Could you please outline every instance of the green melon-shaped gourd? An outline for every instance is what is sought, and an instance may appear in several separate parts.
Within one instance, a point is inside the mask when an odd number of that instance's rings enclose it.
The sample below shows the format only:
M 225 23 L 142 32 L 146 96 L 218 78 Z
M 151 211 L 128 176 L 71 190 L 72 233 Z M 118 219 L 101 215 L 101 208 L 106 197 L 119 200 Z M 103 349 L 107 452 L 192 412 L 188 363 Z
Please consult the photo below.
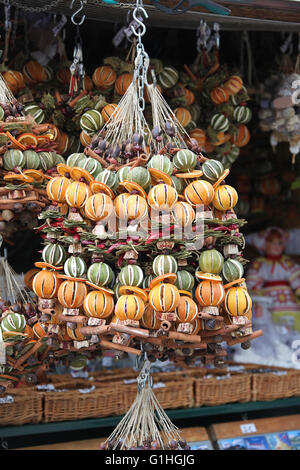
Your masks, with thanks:
M 145 276 L 144 280 L 143 281 L 142 288 L 149 288 L 150 286 L 151 281 L 153 280 L 155 276 L 150 274 L 150 275 Z
M 173 256 L 169 255 L 159 255 L 154 258 L 152 266 L 153 272 L 154 272 L 156 276 L 158 276 L 170 273 L 176 273 L 178 268 L 176 259 Z
M 54 162 L 54 166 L 58 165 L 60 163 L 65 164 L 66 162 L 65 163 L 65 159 L 62 155 L 55 153 L 57 152 L 53 152 Z
M 87 269 L 86 264 L 84 260 L 78 256 L 71 256 L 65 261 L 64 266 L 64 271 L 67 276 L 73 277 L 80 278 L 85 274 Z
M 76 166 L 84 169 L 89 172 L 92 176 L 94 176 L 98 174 L 102 171 L 102 167 L 100 163 L 96 160 L 90 157 L 88 157 L 84 159 L 86 160 L 80 160 Z
M 179 290 L 190 291 L 193 289 L 195 282 L 194 276 L 189 272 L 185 270 L 179 270 L 181 271 L 177 271 L 177 278 L 174 284 Z
M 24 168 L 25 164 L 26 161 L 22 151 L 20 150 L 13 149 L 9 149 L 4 153 L 3 160 L 3 165 L 5 170 L 11 171 L 16 167 L 20 168 Z
M 12 313 L 5 316 L 1 322 L 1 330 L 4 332 L 24 332 L 26 325 L 26 320 L 24 315 L 16 313 Z
M 212 118 L 211 119 L 210 124 L 213 129 L 219 132 L 226 132 L 229 128 L 229 121 L 227 117 L 223 114 L 219 113 L 218 114 L 214 114 Z
M 169 175 L 172 175 L 173 170 L 174 166 L 173 164 L 167 156 L 163 155 L 154 155 L 150 160 L 148 163 L 148 168 L 153 168 L 161 171 Z
M 200 254 L 199 262 L 200 270 L 203 272 L 215 274 L 219 274 L 221 271 L 223 266 L 224 260 L 222 254 L 218 251 L 214 249 L 210 249 L 212 250 L 206 250 Z
M 28 169 L 39 169 L 40 167 L 40 158 L 38 153 L 32 150 L 25 150 L 23 153 L 23 155 L 25 159 L 25 168 Z
M 197 158 L 196 154 L 191 151 L 187 149 L 183 149 L 178 151 L 175 155 L 173 159 L 173 162 L 177 169 L 181 171 L 186 171 L 193 170 L 195 167 L 197 163 Z
M 55 152 L 39 152 L 40 164 L 43 171 L 46 171 L 54 167 L 55 165 Z
M 65 250 L 63 246 L 57 243 L 53 243 L 55 244 L 47 244 L 44 248 L 42 252 L 42 257 L 44 261 L 45 262 L 52 265 L 53 266 L 62 266 L 65 261 L 67 255 Z
M 96 262 L 98 263 L 94 263 L 88 268 L 87 275 L 87 279 L 92 283 L 100 287 L 108 286 L 114 279 L 114 273 L 111 267 L 107 264 L 103 262 Z
M 95 110 L 90 110 L 84 113 L 81 117 L 80 122 L 80 126 L 82 130 L 83 130 L 90 135 L 94 135 L 97 131 L 101 129 L 104 124 L 104 120 L 100 112 L 94 109 Z
M 76 372 L 80 371 L 86 367 L 87 363 L 87 357 L 82 355 L 79 355 L 73 359 L 72 360 L 70 364 L 70 369 Z
M 142 284 L 144 276 L 142 269 L 139 266 L 135 265 L 128 265 L 124 267 L 120 270 L 119 277 L 119 281 L 122 285 L 127 286 L 134 286 L 138 287 Z
M 251 119 L 252 117 L 252 113 L 251 109 L 245 106 L 238 106 L 234 109 L 233 116 L 234 120 L 239 123 L 247 124 Z
M 184 180 L 182 178 L 178 178 L 175 176 L 171 176 L 172 182 L 173 187 L 175 188 L 178 194 L 181 194 L 186 186 Z
M 117 171 L 117 175 L 120 182 L 122 182 L 126 180 L 128 181 L 128 174 L 129 176 L 130 168 L 128 167 L 123 167 Z
M 86 157 L 84 153 L 74 153 L 70 154 L 66 161 L 66 165 L 67 165 L 70 167 L 79 167 L 80 163 L 85 161 L 86 159 Z
M 222 269 L 222 273 L 227 282 L 231 282 L 235 280 L 243 278 L 244 270 L 243 266 L 238 260 L 234 259 L 229 259 L 225 261 Z
M 210 181 L 214 182 L 218 180 L 222 174 L 224 170 L 224 168 L 221 162 L 217 160 L 209 159 L 202 164 L 202 168 L 201 168 L 205 177 Z
M 24 107 L 24 111 L 28 116 L 28 114 L 31 115 L 37 124 L 41 124 L 41 123 L 45 122 L 46 118 L 45 112 L 37 105 L 33 104 L 34 105 L 27 105 Z
M 175 86 L 178 81 L 179 77 L 178 71 L 173 67 L 169 66 L 165 67 L 164 67 L 162 71 L 158 74 L 158 80 L 160 84 L 162 87 L 167 89 Z
M 97 174 L 95 178 L 95 180 L 103 183 L 107 185 L 110 189 L 115 190 L 116 190 L 119 184 L 119 179 L 116 172 L 115 171 L 107 170 L 103 170 L 103 171 Z
M 150 174 L 146 168 L 142 167 L 135 167 L 130 170 L 128 174 L 128 181 L 137 183 L 138 184 L 143 188 L 147 188 L 150 184 L 151 180 Z
M 5 113 L 4 112 L 3 108 L 0 106 L 0 121 L 3 121 Z

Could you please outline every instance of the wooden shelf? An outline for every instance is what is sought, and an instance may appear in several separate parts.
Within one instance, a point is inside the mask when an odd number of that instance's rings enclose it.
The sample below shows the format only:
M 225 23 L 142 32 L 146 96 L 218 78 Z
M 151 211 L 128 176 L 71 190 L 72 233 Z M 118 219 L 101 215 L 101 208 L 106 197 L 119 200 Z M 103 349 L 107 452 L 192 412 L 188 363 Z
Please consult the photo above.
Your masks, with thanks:
M 150 0 L 145 0 L 144 5 L 149 15 L 149 19 L 145 22 L 147 26 L 154 27 L 174 29 L 197 29 L 201 18 L 209 23 L 218 22 L 222 30 L 234 30 L 277 31 L 281 32 L 286 31 L 299 31 L 300 15 L 300 3 L 295 1 L 277 0 L 216 0 L 219 4 L 231 9 L 231 13 L 228 17 L 209 13 L 202 7 L 194 7 L 192 10 L 182 14 L 171 15 L 162 12 L 150 4 Z M 83 11 L 87 19 L 105 22 L 116 23 L 126 23 L 128 8 L 124 7 L 120 8 L 119 5 L 112 5 L 108 6 L 102 3 L 98 0 L 88 0 Z M 69 16 L 79 8 L 80 4 L 79 0 L 75 0 L 73 10 L 70 9 L 70 3 L 61 0 L 56 7 L 46 10 L 50 12 L 62 13 Z M 25 7 L 32 7 L 45 8 L 49 2 L 45 0 L 23 0 L 21 4 Z M 174 0 L 160 0 L 163 5 L 169 7 L 175 6 L 178 2 Z M 120 3 L 134 4 L 134 0 L 128 0 Z
M 166 411 L 171 420 L 176 421 L 205 417 L 211 417 L 238 414 L 256 411 L 276 410 L 285 409 L 293 407 L 295 412 L 300 411 L 300 397 L 270 401 L 260 402 L 236 403 L 217 406 L 180 409 Z M 123 417 L 121 416 L 93 419 L 36 424 L 29 424 L 21 426 L 14 426 L 0 427 L 0 438 L 4 439 L 13 437 L 30 436 L 63 432 L 110 428 L 115 427 Z

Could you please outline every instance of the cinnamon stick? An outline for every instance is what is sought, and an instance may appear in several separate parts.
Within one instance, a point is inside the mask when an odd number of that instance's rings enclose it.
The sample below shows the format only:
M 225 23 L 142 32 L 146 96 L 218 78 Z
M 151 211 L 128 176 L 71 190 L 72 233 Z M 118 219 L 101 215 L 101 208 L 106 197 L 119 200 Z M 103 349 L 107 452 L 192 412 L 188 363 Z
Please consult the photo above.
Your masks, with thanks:
M 228 341 L 227 342 L 229 346 L 236 344 L 242 343 L 247 341 L 250 340 L 254 339 L 263 335 L 263 331 L 262 330 L 258 330 L 253 333 L 253 334 L 240 337 L 241 338 L 231 339 Z
M 21 356 L 15 363 L 14 367 L 17 369 L 33 354 L 40 348 L 42 343 L 42 339 L 39 339 L 34 345 L 31 349 Z
M 87 95 L 87 91 L 85 90 L 82 91 L 72 100 L 68 102 L 68 104 L 72 109 L 78 101 L 84 96 Z
M 71 322 L 83 324 L 87 323 L 88 319 L 88 317 L 81 315 L 74 315 L 76 316 L 70 315 L 66 315 L 60 314 L 59 316 L 59 320 L 67 322 Z
M 217 315 L 213 315 L 203 312 L 199 312 L 198 314 L 198 318 L 201 319 L 212 319 L 218 321 L 222 321 L 225 319 L 221 316 Z
M 100 334 L 109 333 L 110 331 L 110 325 L 100 325 L 98 326 L 88 326 L 82 327 L 80 328 L 80 332 L 84 335 L 96 335 Z
M 127 327 L 127 326 L 114 323 L 111 323 L 110 326 L 113 331 L 122 332 L 122 333 L 126 333 L 132 336 L 143 337 L 149 338 L 149 331 L 133 327 Z
M 141 355 L 141 351 L 127 346 L 121 345 L 104 340 L 101 340 L 100 345 L 101 348 L 110 350 L 111 349 L 117 350 L 133 354 L 138 356 Z
M 201 337 L 197 335 L 193 335 L 176 332 L 169 332 L 169 338 L 176 340 L 180 340 L 180 341 L 200 343 L 201 339 Z

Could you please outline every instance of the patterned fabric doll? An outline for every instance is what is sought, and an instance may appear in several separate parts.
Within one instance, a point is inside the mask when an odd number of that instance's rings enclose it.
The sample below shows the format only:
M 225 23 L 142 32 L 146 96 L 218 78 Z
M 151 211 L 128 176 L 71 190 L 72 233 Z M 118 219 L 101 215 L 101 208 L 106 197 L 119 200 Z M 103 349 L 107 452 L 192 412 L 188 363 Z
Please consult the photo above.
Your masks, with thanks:
M 264 295 L 264 296 L 273 298 L 272 319 L 275 324 L 285 325 L 289 330 L 300 332 L 300 304 L 298 300 L 300 296 L 300 265 L 295 262 L 292 257 L 288 256 L 283 253 L 289 235 L 279 228 L 275 227 L 269 227 L 259 238 L 259 243 L 254 243 L 264 255 L 253 261 L 248 270 L 247 275 L 247 285 L 249 290 L 256 294 Z M 256 308 L 255 315 L 259 316 L 259 308 Z

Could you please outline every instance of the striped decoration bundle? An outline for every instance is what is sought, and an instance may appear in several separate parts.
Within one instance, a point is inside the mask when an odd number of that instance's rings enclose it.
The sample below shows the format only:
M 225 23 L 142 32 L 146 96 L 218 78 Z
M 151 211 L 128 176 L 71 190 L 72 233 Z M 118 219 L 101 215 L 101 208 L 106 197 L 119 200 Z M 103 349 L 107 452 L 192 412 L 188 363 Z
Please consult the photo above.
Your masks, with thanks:
M 92 156 L 88 164 L 86 154 L 75 153 L 68 156 L 66 164 L 57 164 L 57 174 L 47 183 L 47 194 L 52 202 L 49 210 L 44 211 L 40 217 L 48 220 L 48 225 L 44 225 L 45 247 L 42 253 L 43 261 L 35 264 L 38 270 L 33 279 L 32 288 L 40 302 L 56 301 L 55 313 L 59 310 L 56 347 L 79 353 L 113 349 L 117 358 L 129 352 L 139 355 L 141 346 L 146 347 L 151 361 L 161 358 L 173 360 L 177 364 L 192 364 L 199 356 L 198 342 L 205 343 L 205 349 L 201 344 L 201 355 L 203 362 L 223 363 L 226 352 L 221 345 L 222 340 L 230 344 L 241 343 L 243 348 L 248 348 L 251 340 L 260 335 L 251 329 L 251 301 L 243 276 L 245 261 L 242 256 L 243 238 L 239 229 L 243 222 L 236 218 L 234 208 L 238 200 L 237 191 L 226 182 L 230 170 L 224 168 L 220 161 L 203 157 L 201 152 L 184 147 L 158 154 L 153 150 L 149 155 L 146 164 L 100 170 L 94 167 Z M 44 320 L 49 311 L 41 307 L 40 312 Z M 51 314 L 45 323 L 47 329 L 51 324 Z M 75 367 L 84 367 L 85 362 L 80 360 Z M 210 344 L 209 337 L 217 339 Z M 162 341 L 166 335 L 169 342 Z

